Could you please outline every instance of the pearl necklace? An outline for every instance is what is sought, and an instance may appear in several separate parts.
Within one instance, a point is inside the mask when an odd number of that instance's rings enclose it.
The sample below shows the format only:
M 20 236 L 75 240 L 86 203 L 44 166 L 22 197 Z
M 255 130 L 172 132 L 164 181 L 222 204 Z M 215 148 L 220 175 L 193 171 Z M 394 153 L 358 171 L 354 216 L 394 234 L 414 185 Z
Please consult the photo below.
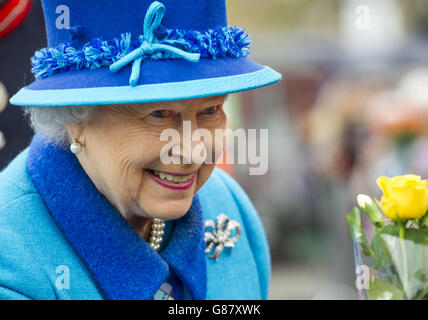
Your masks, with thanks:
M 150 244 L 150 246 L 153 250 L 158 251 L 160 247 L 160 245 L 163 239 L 165 224 L 162 220 L 157 218 L 153 218 L 151 229 Z

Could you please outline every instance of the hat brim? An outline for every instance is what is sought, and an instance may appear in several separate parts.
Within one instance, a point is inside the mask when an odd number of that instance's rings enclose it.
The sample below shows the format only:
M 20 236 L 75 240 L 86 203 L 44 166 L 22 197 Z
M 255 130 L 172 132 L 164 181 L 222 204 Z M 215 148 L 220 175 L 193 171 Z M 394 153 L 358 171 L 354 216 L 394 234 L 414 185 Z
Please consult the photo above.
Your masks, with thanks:
M 197 63 L 184 60 L 171 59 L 167 60 L 147 61 L 142 62 L 139 84 L 133 87 L 129 86 L 129 78 L 132 68 L 128 66 L 116 73 L 111 72 L 108 67 L 92 70 L 84 70 L 63 72 L 44 79 L 38 79 L 28 86 L 21 89 L 10 99 L 10 103 L 19 106 L 37 106 L 41 107 L 54 106 L 100 105 L 168 101 L 197 98 L 226 94 L 253 89 L 269 85 L 280 81 L 283 76 L 268 66 L 261 65 L 249 59 L 243 58 L 242 59 L 226 57 L 214 59 L 202 59 Z

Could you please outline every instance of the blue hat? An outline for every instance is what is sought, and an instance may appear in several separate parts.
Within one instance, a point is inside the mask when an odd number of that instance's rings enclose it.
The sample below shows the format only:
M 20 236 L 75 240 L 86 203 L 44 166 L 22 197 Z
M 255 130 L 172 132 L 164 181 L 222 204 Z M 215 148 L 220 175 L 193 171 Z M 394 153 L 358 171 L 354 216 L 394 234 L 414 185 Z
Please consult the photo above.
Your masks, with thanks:
M 42 0 L 46 25 L 48 47 L 37 51 L 31 59 L 33 72 L 36 78 L 34 82 L 18 91 L 10 100 L 12 104 L 26 106 L 58 106 L 114 104 L 179 100 L 219 95 L 257 88 L 275 83 L 281 79 L 281 75 L 269 67 L 257 63 L 247 58 L 249 54 L 249 36 L 242 28 L 228 26 L 225 0 L 165 0 L 161 2 L 150 0 Z

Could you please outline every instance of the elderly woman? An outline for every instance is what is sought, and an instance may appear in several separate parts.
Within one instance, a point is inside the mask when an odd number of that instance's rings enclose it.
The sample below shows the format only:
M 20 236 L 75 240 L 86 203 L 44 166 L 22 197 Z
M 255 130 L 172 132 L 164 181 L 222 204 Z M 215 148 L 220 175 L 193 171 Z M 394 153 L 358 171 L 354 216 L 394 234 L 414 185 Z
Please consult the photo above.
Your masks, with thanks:
M 226 173 L 215 167 L 221 138 L 186 142 L 184 123 L 189 123 L 192 133 L 201 128 L 215 137 L 215 130 L 226 128 L 226 117 L 223 107 L 228 94 L 273 84 L 282 78 L 276 71 L 248 59 L 248 36 L 240 28 L 227 26 L 225 0 L 166 0 L 162 2 L 141 0 L 112 0 L 108 2 L 73 0 L 43 0 L 48 47 L 36 52 L 31 61 L 36 81 L 19 91 L 11 100 L 14 105 L 24 106 L 36 133 L 29 147 L 22 151 L 0 174 L 0 299 L 267 299 L 270 270 L 270 259 L 265 233 L 256 211 L 242 188 Z M 175 130 L 181 139 L 166 142 L 161 136 L 167 130 Z

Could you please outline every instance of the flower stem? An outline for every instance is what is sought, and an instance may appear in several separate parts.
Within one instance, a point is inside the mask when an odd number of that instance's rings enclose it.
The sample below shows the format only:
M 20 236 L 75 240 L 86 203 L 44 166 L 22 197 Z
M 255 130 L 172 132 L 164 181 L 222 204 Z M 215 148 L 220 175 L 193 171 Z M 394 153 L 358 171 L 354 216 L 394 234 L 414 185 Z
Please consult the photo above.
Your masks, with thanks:
M 404 274 L 403 279 L 403 286 L 405 295 L 407 296 L 408 292 L 408 271 L 407 258 L 404 240 L 405 232 L 405 228 L 404 223 L 400 221 L 399 224 L 399 231 L 400 243 L 402 252 L 403 264 L 403 270 Z

